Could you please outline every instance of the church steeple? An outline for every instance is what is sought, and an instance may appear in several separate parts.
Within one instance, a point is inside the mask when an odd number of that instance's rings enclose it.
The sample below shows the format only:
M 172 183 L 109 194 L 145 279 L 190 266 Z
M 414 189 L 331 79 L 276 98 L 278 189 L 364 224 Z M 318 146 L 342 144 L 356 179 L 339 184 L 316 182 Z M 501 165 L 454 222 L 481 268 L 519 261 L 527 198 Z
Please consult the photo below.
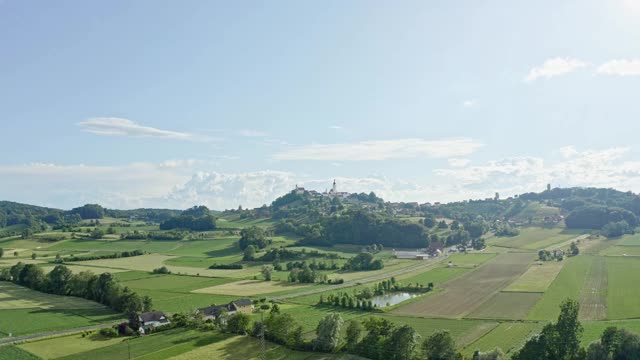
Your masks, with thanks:
M 332 191 L 333 193 L 337 193 L 337 188 L 336 181 L 335 178 L 333 182 Z

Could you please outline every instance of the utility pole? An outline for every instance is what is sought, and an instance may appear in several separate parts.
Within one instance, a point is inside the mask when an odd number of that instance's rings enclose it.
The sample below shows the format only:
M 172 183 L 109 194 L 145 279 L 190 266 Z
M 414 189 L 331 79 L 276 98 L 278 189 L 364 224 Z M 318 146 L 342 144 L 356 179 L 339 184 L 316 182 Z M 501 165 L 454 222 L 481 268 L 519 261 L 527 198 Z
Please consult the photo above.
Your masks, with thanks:
M 266 355 L 265 331 L 266 325 L 265 327 L 264 318 L 264 310 L 261 310 L 261 332 L 260 336 L 261 346 L 261 360 L 267 360 Z

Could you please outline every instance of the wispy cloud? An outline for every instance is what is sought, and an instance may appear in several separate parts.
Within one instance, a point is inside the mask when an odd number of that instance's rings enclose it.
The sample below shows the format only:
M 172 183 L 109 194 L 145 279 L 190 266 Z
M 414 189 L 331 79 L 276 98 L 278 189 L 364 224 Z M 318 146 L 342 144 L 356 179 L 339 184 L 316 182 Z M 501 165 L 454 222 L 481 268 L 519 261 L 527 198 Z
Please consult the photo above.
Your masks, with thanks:
M 144 126 L 128 119 L 111 117 L 98 117 L 88 119 L 78 123 L 78 124 L 83 131 L 99 135 L 114 136 L 139 137 L 146 137 L 159 138 L 194 141 L 203 139 L 195 134 L 161 129 L 148 126 Z
M 238 131 L 239 136 L 250 137 L 268 137 L 269 133 L 260 130 L 250 129 L 243 129 Z
M 634 59 L 630 60 L 626 59 L 615 59 L 607 62 L 601 65 L 597 69 L 597 73 L 602 74 L 608 75 L 625 76 L 640 76 L 640 59 Z
M 328 127 L 331 129 L 338 130 L 339 130 L 343 128 L 342 126 L 337 125 L 333 125 Z
M 550 78 L 564 75 L 587 66 L 587 63 L 577 59 L 566 57 L 565 58 L 557 57 L 546 60 L 541 66 L 533 67 L 524 79 L 525 82 L 532 82 L 542 77 L 545 78 Z
M 275 154 L 273 159 L 280 160 L 311 160 L 344 161 L 380 160 L 407 158 L 414 158 L 422 156 L 433 158 L 443 158 L 465 156 L 474 152 L 483 146 L 481 142 L 468 138 L 461 138 L 434 140 L 428 140 L 416 138 L 379 140 L 350 143 L 326 144 L 312 144 L 286 150 Z
M 465 100 L 462 105 L 463 105 L 464 108 L 470 108 L 475 106 L 478 104 L 478 100 L 474 99 L 467 99 L 469 100 Z
M 463 167 L 467 166 L 470 162 L 470 160 L 469 159 L 459 158 L 449 158 L 451 159 L 447 159 L 449 166 L 454 167 Z

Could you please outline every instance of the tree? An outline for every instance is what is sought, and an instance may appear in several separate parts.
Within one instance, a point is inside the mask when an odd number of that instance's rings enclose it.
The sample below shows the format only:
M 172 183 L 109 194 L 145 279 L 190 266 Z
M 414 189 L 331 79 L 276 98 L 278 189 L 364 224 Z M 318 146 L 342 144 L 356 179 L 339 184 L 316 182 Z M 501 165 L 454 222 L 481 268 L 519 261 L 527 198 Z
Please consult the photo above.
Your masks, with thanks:
M 333 313 L 323 318 L 319 323 L 316 329 L 317 336 L 313 343 L 314 351 L 331 352 L 335 351 L 339 343 L 340 335 L 340 330 L 343 324 L 343 320 L 338 313 Z
M 2 248 L 0 248 L 0 258 L 2 258 L 4 254 L 4 249 Z
M 572 255 L 575 256 L 579 254 L 579 249 L 576 243 L 574 242 L 572 242 L 570 246 L 570 250 Z
M 354 350 L 356 346 L 359 342 L 362 335 L 363 329 L 363 325 L 358 321 L 352 318 L 348 323 L 346 330 L 346 338 L 347 348 L 352 351 Z
M 419 336 L 415 330 L 409 325 L 404 325 L 395 329 L 394 329 L 386 343 L 385 349 L 388 355 L 387 359 L 400 360 L 411 360 L 414 351 L 418 343 Z
M 237 334 L 244 335 L 248 332 L 249 328 L 250 328 L 251 320 L 250 316 L 241 312 L 238 312 L 233 315 L 227 320 L 227 331 Z
M 34 260 L 35 260 L 37 256 L 35 253 L 32 253 L 31 257 L 33 261 Z
M 475 351 L 473 355 L 472 360 L 500 360 L 504 359 L 505 355 L 503 351 L 499 348 L 496 348 L 491 351 L 487 352 L 485 352 Z
M 424 218 L 423 221 L 424 226 L 429 228 L 433 228 L 436 224 L 437 223 L 436 219 L 434 215 L 430 214 L 430 215 Z
M 245 250 L 249 245 L 254 245 L 256 248 L 261 249 L 265 248 L 269 242 L 266 238 L 265 232 L 262 228 L 255 226 L 250 227 L 242 229 L 241 232 L 241 237 L 238 242 L 238 244 L 241 250 Z
M 584 351 L 580 347 L 580 338 L 583 330 L 578 318 L 579 304 L 573 300 L 567 299 L 560 306 L 561 310 L 556 324 L 548 324 L 543 327 L 541 333 L 528 340 L 520 351 L 513 355 L 512 360 L 572 360 L 583 359 Z
M 128 314 L 128 326 L 132 329 L 136 330 L 137 331 L 141 326 L 139 315 L 139 313 L 135 312 L 133 312 Z
M 268 265 L 264 265 L 261 270 L 261 273 L 263 277 L 266 281 L 271 281 L 272 277 L 272 273 L 273 269 L 272 267 Z
M 244 249 L 243 261 L 252 261 L 255 259 L 256 253 L 256 247 L 253 245 L 249 245 Z
M 72 271 L 63 265 L 58 265 L 48 274 L 49 292 L 60 295 L 66 295 L 69 291 L 70 282 L 73 276 Z
M 146 295 L 142 297 L 143 309 L 144 313 L 145 312 L 151 311 L 153 307 L 153 303 L 152 298 Z
M 427 360 L 453 360 L 462 359 L 462 355 L 456 352 L 456 345 L 455 341 L 448 331 L 438 331 L 426 338 L 422 345 L 423 354 Z

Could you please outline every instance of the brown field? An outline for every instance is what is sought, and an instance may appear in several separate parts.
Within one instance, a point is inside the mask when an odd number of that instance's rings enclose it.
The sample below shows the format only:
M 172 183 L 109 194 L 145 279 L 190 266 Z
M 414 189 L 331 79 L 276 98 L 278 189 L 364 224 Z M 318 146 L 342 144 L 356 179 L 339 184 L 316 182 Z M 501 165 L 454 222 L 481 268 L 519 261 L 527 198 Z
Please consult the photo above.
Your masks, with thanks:
M 608 276 L 606 260 L 604 257 L 594 257 L 593 261 L 584 283 L 580 296 L 580 319 L 585 320 L 602 320 L 607 318 L 607 307 L 606 305 L 607 295 Z
M 398 308 L 393 313 L 408 315 L 414 315 L 440 317 L 461 317 L 472 312 L 482 304 L 525 272 L 536 255 L 531 253 L 507 253 L 499 255 L 484 265 L 479 267 L 475 270 L 444 284 L 444 291 Z
M 542 296 L 542 293 L 516 292 L 500 292 L 484 303 L 467 317 L 473 318 L 488 319 L 524 319 L 529 311 Z

